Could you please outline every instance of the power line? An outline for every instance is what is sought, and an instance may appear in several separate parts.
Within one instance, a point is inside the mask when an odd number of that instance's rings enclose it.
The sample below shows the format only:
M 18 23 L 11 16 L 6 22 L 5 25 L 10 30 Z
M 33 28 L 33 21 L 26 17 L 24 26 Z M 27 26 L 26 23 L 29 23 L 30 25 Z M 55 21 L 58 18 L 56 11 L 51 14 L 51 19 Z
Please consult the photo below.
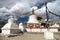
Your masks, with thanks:
M 48 12 L 56 16 L 60 16 L 60 15 L 59 15 L 48 10 Z
M 47 6 L 47 2 L 43 3 L 45 4 L 46 10 L 46 17 L 48 22 L 49 18 L 48 11 L 51 15 L 52 14 L 56 16 L 59 17 L 60 20 L 60 15 L 57 14 L 50 11 Z
M 60 15 L 57 14 L 52 12 L 47 8 L 47 9 L 49 13 L 54 15 L 58 17 L 59 17 L 60 20 Z

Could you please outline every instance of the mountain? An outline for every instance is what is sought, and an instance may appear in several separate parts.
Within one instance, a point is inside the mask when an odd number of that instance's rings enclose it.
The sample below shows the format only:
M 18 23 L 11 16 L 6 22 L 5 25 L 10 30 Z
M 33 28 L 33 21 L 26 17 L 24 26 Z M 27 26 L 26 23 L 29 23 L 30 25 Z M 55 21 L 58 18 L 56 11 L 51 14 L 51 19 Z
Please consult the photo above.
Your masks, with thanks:
M 17 21 L 15 22 L 20 23 L 23 22 L 21 23 L 27 22 L 29 17 L 27 16 L 23 17 L 19 17 Z
M 23 23 L 27 21 L 28 21 L 29 16 L 24 16 L 26 17 L 17 17 L 19 18 L 15 21 L 18 23 L 22 22 Z M 0 21 L 2 21 L 7 22 L 10 15 L 5 15 L 7 16 L 2 16 L 0 17 Z

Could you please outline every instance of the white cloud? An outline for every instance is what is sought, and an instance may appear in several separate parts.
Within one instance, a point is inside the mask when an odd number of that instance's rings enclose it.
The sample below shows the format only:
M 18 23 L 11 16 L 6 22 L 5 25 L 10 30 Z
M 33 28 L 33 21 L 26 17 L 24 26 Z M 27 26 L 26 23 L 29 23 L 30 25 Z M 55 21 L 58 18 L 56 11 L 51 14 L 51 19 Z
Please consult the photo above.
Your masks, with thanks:
M 9 10 L 13 12 L 19 10 L 24 10 L 24 8 L 26 12 L 28 8 L 30 11 L 30 6 L 28 4 L 22 3 L 17 3 Z
M 33 9 L 36 10 L 39 8 L 36 6 L 32 7 L 31 10 Z
M 52 12 L 57 14 L 60 15 L 60 11 L 59 13 L 60 9 L 59 7 L 60 7 L 60 6 L 58 6 L 56 6 L 60 4 L 57 2 L 60 2 L 56 0 L 55 2 L 48 3 L 47 5 L 49 10 L 52 11 Z M 46 11 L 45 6 L 43 6 L 43 7 L 36 11 L 35 11 L 37 15 L 42 16 L 44 18 L 46 18 L 46 16 L 45 12 L 46 14 L 45 9 Z M 50 20 L 58 20 L 60 18 L 58 17 L 57 17 L 51 14 L 49 14 Z
M 24 3 L 20 2 L 22 3 L 17 3 L 9 10 L 11 13 L 17 15 L 15 16 L 20 16 L 25 13 L 31 11 L 31 9 L 29 8 L 31 8 L 28 4 Z
M 37 6 L 34 5 L 37 4 L 39 2 L 41 3 L 42 2 L 42 3 L 45 2 L 44 0 L 21 0 L 22 2 L 20 2 L 18 1 L 15 5 L 10 8 L 10 9 L 7 9 L 6 7 L 0 8 L 0 13 L 2 17 L 3 14 L 6 15 L 9 14 L 9 15 L 14 15 L 14 16 L 27 16 L 27 15 L 30 15 L 31 12 L 32 10 L 30 10 L 34 8 L 34 10 L 37 10 L 37 11 L 35 11 L 36 15 L 38 15 L 38 16 L 43 16 L 45 18 L 47 17 L 45 16 L 45 7 L 44 6 L 42 8 L 39 9 L 37 8 Z M 59 4 L 59 0 L 56 0 L 55 2 L 48 3 L 48 8 L 49 8 L 49 10 L 50 10 L 57 13 L 57 11 L 60 11 L 60 9 L 59 8 L 60 6 L 58 7 Z M 55 9 L 57 9 L 55 10 Z M 56 10 L 58 10 L 56 11 Z M 57 8 L 56 8 L 57 7 Z M 37 9 L 38 9 L 38 10 Z M 53 17 L 53 16 L 52 17 Z
M 0 7 L 0 12 L 8 12 L 8 9 L 6 7 L 2 7 L 1 9 Z
M 0 8 L 0 13 L 1 15 L 0 16 L 4 17 L 6 15 L 13 15 L 16 19 L 17 15 L 18 17 L 23 16 L 31 15 L 29 14 L 32 10 L 32 8 L 34 8 L 35 11 L 37 8 L 36 6 L 32 7 L 31 9 L 30 5 L 29 5 L 26 3 L 20 2 L 22 3 L 17 3 L 13 6 L 11 7 L 13 8 L 7 9 L 6 7 Z M 27 14 L 26 15 L 26 13 L 27 13 Z
M 9 14 L 9 10 L 5 7 L 1 7 L 3 8 L 0 8 L 0 16 L 4 16 Z

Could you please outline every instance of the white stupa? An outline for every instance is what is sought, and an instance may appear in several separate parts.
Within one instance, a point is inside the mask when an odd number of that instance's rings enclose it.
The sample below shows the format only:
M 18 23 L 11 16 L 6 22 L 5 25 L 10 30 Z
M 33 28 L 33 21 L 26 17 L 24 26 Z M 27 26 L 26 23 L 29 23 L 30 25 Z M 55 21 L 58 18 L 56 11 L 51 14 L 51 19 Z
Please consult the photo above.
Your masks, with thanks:
M 54 25 L 50 26 L 51 27 L 59 27 L 59 25 L 55 23 Z
M 19 27 L 16 23 L 15 20 L 11 15 L 9 19 L 8 18 L 8 23 L 3 26 L 2 29 L 2 34 L 18 34 L 19 32 Z
M 27 22 L 27 27 L 26 28 L 27 32 L 40 32 L 40 28 L 38 27 L 40 27 L 40 23 L 38 21 L 36 16 L 34 12 L 34 8 L 32 11 L 32 15 L 29 16 L 29 20 Z
M 32 15 L 29 16 L 29 19 L 27 23 L 39 23 L 37 20 L 36 15 L 34 13 L 34 8 L 32 11 Z
M 23 24 L 21 23 L 19 23 L 19 28 L 23 33 L 24 29 Z
M 58 29 L 56 28 L 54 29 L 50 29 L 51 32 L 58 32 Z M 59 27 L 59 25 L 57 24 L 55 24 L 51 26 L 49 27 Z
M 53 40 L 54 39 L 54 35 L 53 32 L 47 31 L 45 31 L 44 34 L 44 38 L 47 40 Z

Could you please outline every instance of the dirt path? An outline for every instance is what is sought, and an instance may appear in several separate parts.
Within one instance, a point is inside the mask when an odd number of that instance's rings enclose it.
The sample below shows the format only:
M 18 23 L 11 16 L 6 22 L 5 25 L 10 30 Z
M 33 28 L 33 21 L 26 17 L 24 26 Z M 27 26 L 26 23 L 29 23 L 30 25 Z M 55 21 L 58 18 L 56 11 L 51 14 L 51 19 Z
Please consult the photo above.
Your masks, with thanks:
M 24 33 L 23 35 L 11 37 L 4 37 L 0 36 L 0 40 L 45 40 L 44 37 L 43 33 Z M 60 40 L 60 33 L 56 34 L 58 33 L 54 34 L 56 38 L 58 38 Z

